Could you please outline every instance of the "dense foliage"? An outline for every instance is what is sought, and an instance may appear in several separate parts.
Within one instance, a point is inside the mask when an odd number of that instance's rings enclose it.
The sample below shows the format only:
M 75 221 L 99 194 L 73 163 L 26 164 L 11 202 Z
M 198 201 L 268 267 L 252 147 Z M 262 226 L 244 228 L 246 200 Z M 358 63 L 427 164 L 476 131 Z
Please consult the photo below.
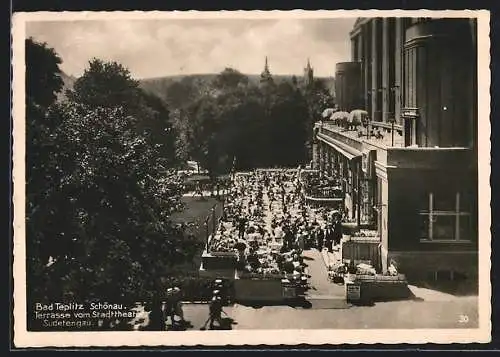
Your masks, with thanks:
M 167 87 L 162 99 L 141 89 L 128 70 L 118 63 L 92 59 L 84 73 L 64 96 L 59 95 L 63 87 L 60 68 L 61 60 L 52 49 L 29 38 L 26 42 L 26 105 L 27 155 L 26 224 L 28 301 L 104 299 L 145 299 L 156 294 L 174 267 L 192 260 L 200 246 L 193 237 L 171 223 L 171 215 L 183 208 L 180 202 L 181 185 L 175 173 L 180 162 L 191 159 L 198 161 L 214 176 L 236 169 L 276 166 L 296 166 L 309 161 L 307 144 L 310 137 L 311 122 L 332 99 L 326 88 L 318 81 L 306 88 L 294 81 L 275 83 L 270 72 L 262 77 L 260 83 L 253 83 L 244 75 L 233 69 L 227 69 L 208 82 L 198 82 L 186 77 Z
M 179 200 L 181 192 L 175 173 L 174 140 L 168 120 L 168 111 L 162 102 L 140 90 L 125 68 L 118 64 L 92 60 L 89 67 L 75 85 L 66 102 L 55 102 L 55 94 L 61 87 L 58 65 L 61 61 L 54 51 L 29 39 L 26 43 L 27 53 L 27 211 L 27 262 L 29 297 L 32 301 L 63 299 L 114 298 L 145 298 L 154 294 L 168 269 L 190 257 L 195 243 L 184 237 L 184 232 L 170 223 L 170 214 L 182 208 Z M 41 58 L 53 66 L 44 66 L 48 73 L 29 71 Z
M 300 85 L 296 79 L 275 83 L 270 73 L 263 74 L 258 85 L 253 83 L 246 76 L 228 67 L 209 83 L 198 83 L 187 79 L 175 82 L 166 90 L 165 96 L 174 112 L 173 123 L 183 140 L 177 148 L 182 152 L 181 156 L 199 161 L 213 176 L 228 172 L 234 162 L 237 169 L 246 170 L 258 167 L 277 166 L 289 167 L 307 163 L 310 159 L 312 123 L 319 118 L 323 109 L 333 105 L 333 98 L 322 81 L 316 80 L 307 86 Z

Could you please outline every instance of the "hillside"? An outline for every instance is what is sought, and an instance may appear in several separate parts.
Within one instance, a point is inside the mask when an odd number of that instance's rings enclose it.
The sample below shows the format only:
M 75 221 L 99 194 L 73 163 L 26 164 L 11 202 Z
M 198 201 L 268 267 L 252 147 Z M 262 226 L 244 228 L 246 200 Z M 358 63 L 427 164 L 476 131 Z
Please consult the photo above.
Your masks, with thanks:
M 143 79 L 139 80 L 140 87 L 147 91 L 160 97 L 160 98 L 164 98 L 164 94 L 169 86 L 186 78 L 195 82 L 207 84 L 211 82 L 218 74 L 194 74 L 192 75 L 178 75 Z M 77 78 L 61 71 L 61 77 L 64 83 L 63 88 L 59 94 L 58 92 L 58 99 L 61 100 L 65 98 L 65 92 L 72 89 Z M 333 94 L 334 92 L 334 77 L 317 77 L 318 79 L 322 79 Z M 291 81 L 293 76 L 294 75 L 273 75 L 275 82 L 278 83 L 285 81 Z M 260 79 L 260 75 L 252 75 L 246 75 L 252 84 L 258 84 Z M 297 78 L 300 82 L 301 77 L 297 76 Z
M 143 79 L 139 81 L 141 88 L 151 93 L 163 98 L 167 88 L 175 82 L 178 82 L 186 78 L 195 82 L 208 84 L 210 82 L 218 75 L 216 74 L 195 74 L 191 75 L 180 75 Z M 333 94 L 334 92 L 334 77 L 315 77 L 318 79 L 322 79 Z M 273 75 L 275 82 L 278 83 L 285 81 L 291 81 L 293 76 L 294 75 Z M 252 84 L 258 84 L 260 80 L 260 75 L 246 74 Z M 299 81 L 301 80 L 301 76 L 296 76 Z
M 63 87 L 62 89 L 57 95 L 58 100 L 63 100 L 66 96 L 65 97 L 65 92 L 72 89 L 77 78 L 73 76 L 67 75 L 66 73 L 62 72 L 61 72 L 60 76 L 63 81 Z

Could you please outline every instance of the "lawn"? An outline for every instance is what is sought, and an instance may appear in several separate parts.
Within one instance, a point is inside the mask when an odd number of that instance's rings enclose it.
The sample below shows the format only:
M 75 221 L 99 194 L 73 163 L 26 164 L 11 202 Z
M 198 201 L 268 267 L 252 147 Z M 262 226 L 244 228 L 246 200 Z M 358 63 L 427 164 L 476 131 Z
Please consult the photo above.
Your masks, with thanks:
M 216 204 L 215 213 L 215 222 L 217 222 L 222 214 L 222 202 L 221 202 L 215 198 L 209 197 L 202 199 L 198 197 L 192 197 L 184 196 L 181 201 L 186 205 L 184 210 L 173 215 L 171 220 L 175 223 L 184 223 L 188 224 L 188 233 L 192 233 L 199 241 L 205 243 L 206 237 L 206 229 L 204 223 L 207 217 L 211 217 L 208 224 L 209 232 L 211 232 L 213 228 L 212 223 L 212 215 L 211 210 Z M 203 249 L 200 249 L 193 263 L 193 267 L 199 268 L 201 261 L 201 256 Z

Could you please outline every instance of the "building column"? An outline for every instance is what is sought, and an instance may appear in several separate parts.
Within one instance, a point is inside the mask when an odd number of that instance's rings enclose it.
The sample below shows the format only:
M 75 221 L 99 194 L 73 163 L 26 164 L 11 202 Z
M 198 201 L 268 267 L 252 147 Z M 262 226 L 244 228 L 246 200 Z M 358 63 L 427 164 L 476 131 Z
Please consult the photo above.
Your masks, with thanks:
M 390 112 L 389 103 L 389 65 L 389 18 L 383 18 L 382 21 L 382 121 L 387 122 L 389 118 L 389 110 Z
M 317 147 L 317 152 L 318 158 L 317 165 L 317 169 L 321 171 L 322 165 L 321 161 L 322 155 L 321 151 L 322 149 L 322 142 L 318 140 Z
M 363 67 L 364 55 L 364 37 L 365 37 L 361 31 L 358 35 L 358 39 L 357 43 L 358 47 L 357 52 L 358 58 L 355 60 L 362 63 L 360 67 L 359 68 L 359 87 L 358 89 L 359 93 L 357 99 L 357 106 L 360 108 L 364 108 L 366 111 L 365 100 L 365 94 L 363 90 L 364 86 L 363 84 L 364 82 L 364 71 Z
M 351 38 L 351 61 L 356 61 L 356 37 L 358 36 L 355 36 Z
M 403 22 L 401 18 L 396 18 L 395 21 L 395 79 L 394 87 L 395 109 L 394 116 L 397 122 L 401 124 L 402 122 L 401 117 L 401 109 L 402 79 L 402 75 L 403 71 L 402 64 L 403 54 L 402 50 L 403 40 Z
M 329 146 L 325 144 L 325 172 L 328 176 L 329 172 L 329 162 L 330 152 L 330 148 Z
M 363 196 L 361 185 L 362 185 L 361 178 L 362 169 L 360 160 L 356 160 L 356 213 L 357 225 L 359 226 L 361 223 L 362 206 Z
M 377 119 L 376 111 L 378 110 L 377 105 L 378 89 L 379 85 L 378 80 L 378 70 L 377 51 L 379 50 L 377 40 L 377 23 L 379 20 L 378 18 L 374 18 L 371 22 L 372 30 L 372 44 L 371 42 L 372 61 L 371 70 L 372 68 L 371 98 L 372 107 L 371 110 L 371 117 L 373 121 Z
M 319 144 L 319 155 L 320 153 L 319 166 L 320 172 L 323 173 L 325 164 L 325 145 L 324 143 L 320 141 Z
M 369 73 L 370 63 L 368 62 L 369 56 L 368 58 L 369 42 L 370 40 L 368 31 L 370 24 L 365 24 L 367 25 L 363 25 L 362 34 L 363 32 L 363 54 L 362 61 L 364 82 L 363 87 L 363 96 L 364 100 L 365 108 L 368 112 L 370 105 L 371 96 L 368 94 L 371 92 L 371 88 L 369 88 Z M 367 113 L 370 115 L 372 113 Z
M 318 146 L 317 139 L 315 138 L 313 138 L 312 153 L 312 169 L 317 169 L 318 165 Z
M 356 36 L 358 37 L 358 41 L 357 42 L 358 48 L 357 53 L 358 51 L 358 57 L 356 60 L 356 61 L 360 61 L 364 58 L 364 54 L 363 49 L 364 45 L 363 40 L 364 42 L 364 37 L 362 32 L 361 32 Z
M 330 175 L 333 176 L 334 172 L 334 157 L 335 153 L 333 148 L 331 148 L 330 155 L 330 161 L 329 159 L 330 167 Z

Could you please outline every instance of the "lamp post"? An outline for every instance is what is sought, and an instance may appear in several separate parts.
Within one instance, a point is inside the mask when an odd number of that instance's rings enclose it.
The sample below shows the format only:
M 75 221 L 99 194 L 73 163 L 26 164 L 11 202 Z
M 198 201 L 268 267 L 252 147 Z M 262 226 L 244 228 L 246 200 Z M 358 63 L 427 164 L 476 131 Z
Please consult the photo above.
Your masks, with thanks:
M 392 121 L 391 126 L 391 146 L 394 146 L 394 121 Z
M 209 237 L 208 222 L 208 218 L 207 218 L 204 223 L 205 227 L 206 243 L 206 247 L 207 253 L 208 253 L 210 249 L 209 246 Z
M 391 146 L 394 146 L 394 131 L 395 119 L 393 118 L 390 119 L 391 127 Z
M 212 214 L 212 220 L 213 228 L 212 226 L 213 230 L 212 228 L 213 233 L 212 231 L 213 236 L 215 236 L 216 229 L 215 214 L 215 206 L 211 208 Z
M 362 196 L 361 198 L 362 192 L 361 186 L 360 171 L 361 171 L 358 163 L 357 182 L 357 225 L 359 228 L 361 221 L 361 208 Z

